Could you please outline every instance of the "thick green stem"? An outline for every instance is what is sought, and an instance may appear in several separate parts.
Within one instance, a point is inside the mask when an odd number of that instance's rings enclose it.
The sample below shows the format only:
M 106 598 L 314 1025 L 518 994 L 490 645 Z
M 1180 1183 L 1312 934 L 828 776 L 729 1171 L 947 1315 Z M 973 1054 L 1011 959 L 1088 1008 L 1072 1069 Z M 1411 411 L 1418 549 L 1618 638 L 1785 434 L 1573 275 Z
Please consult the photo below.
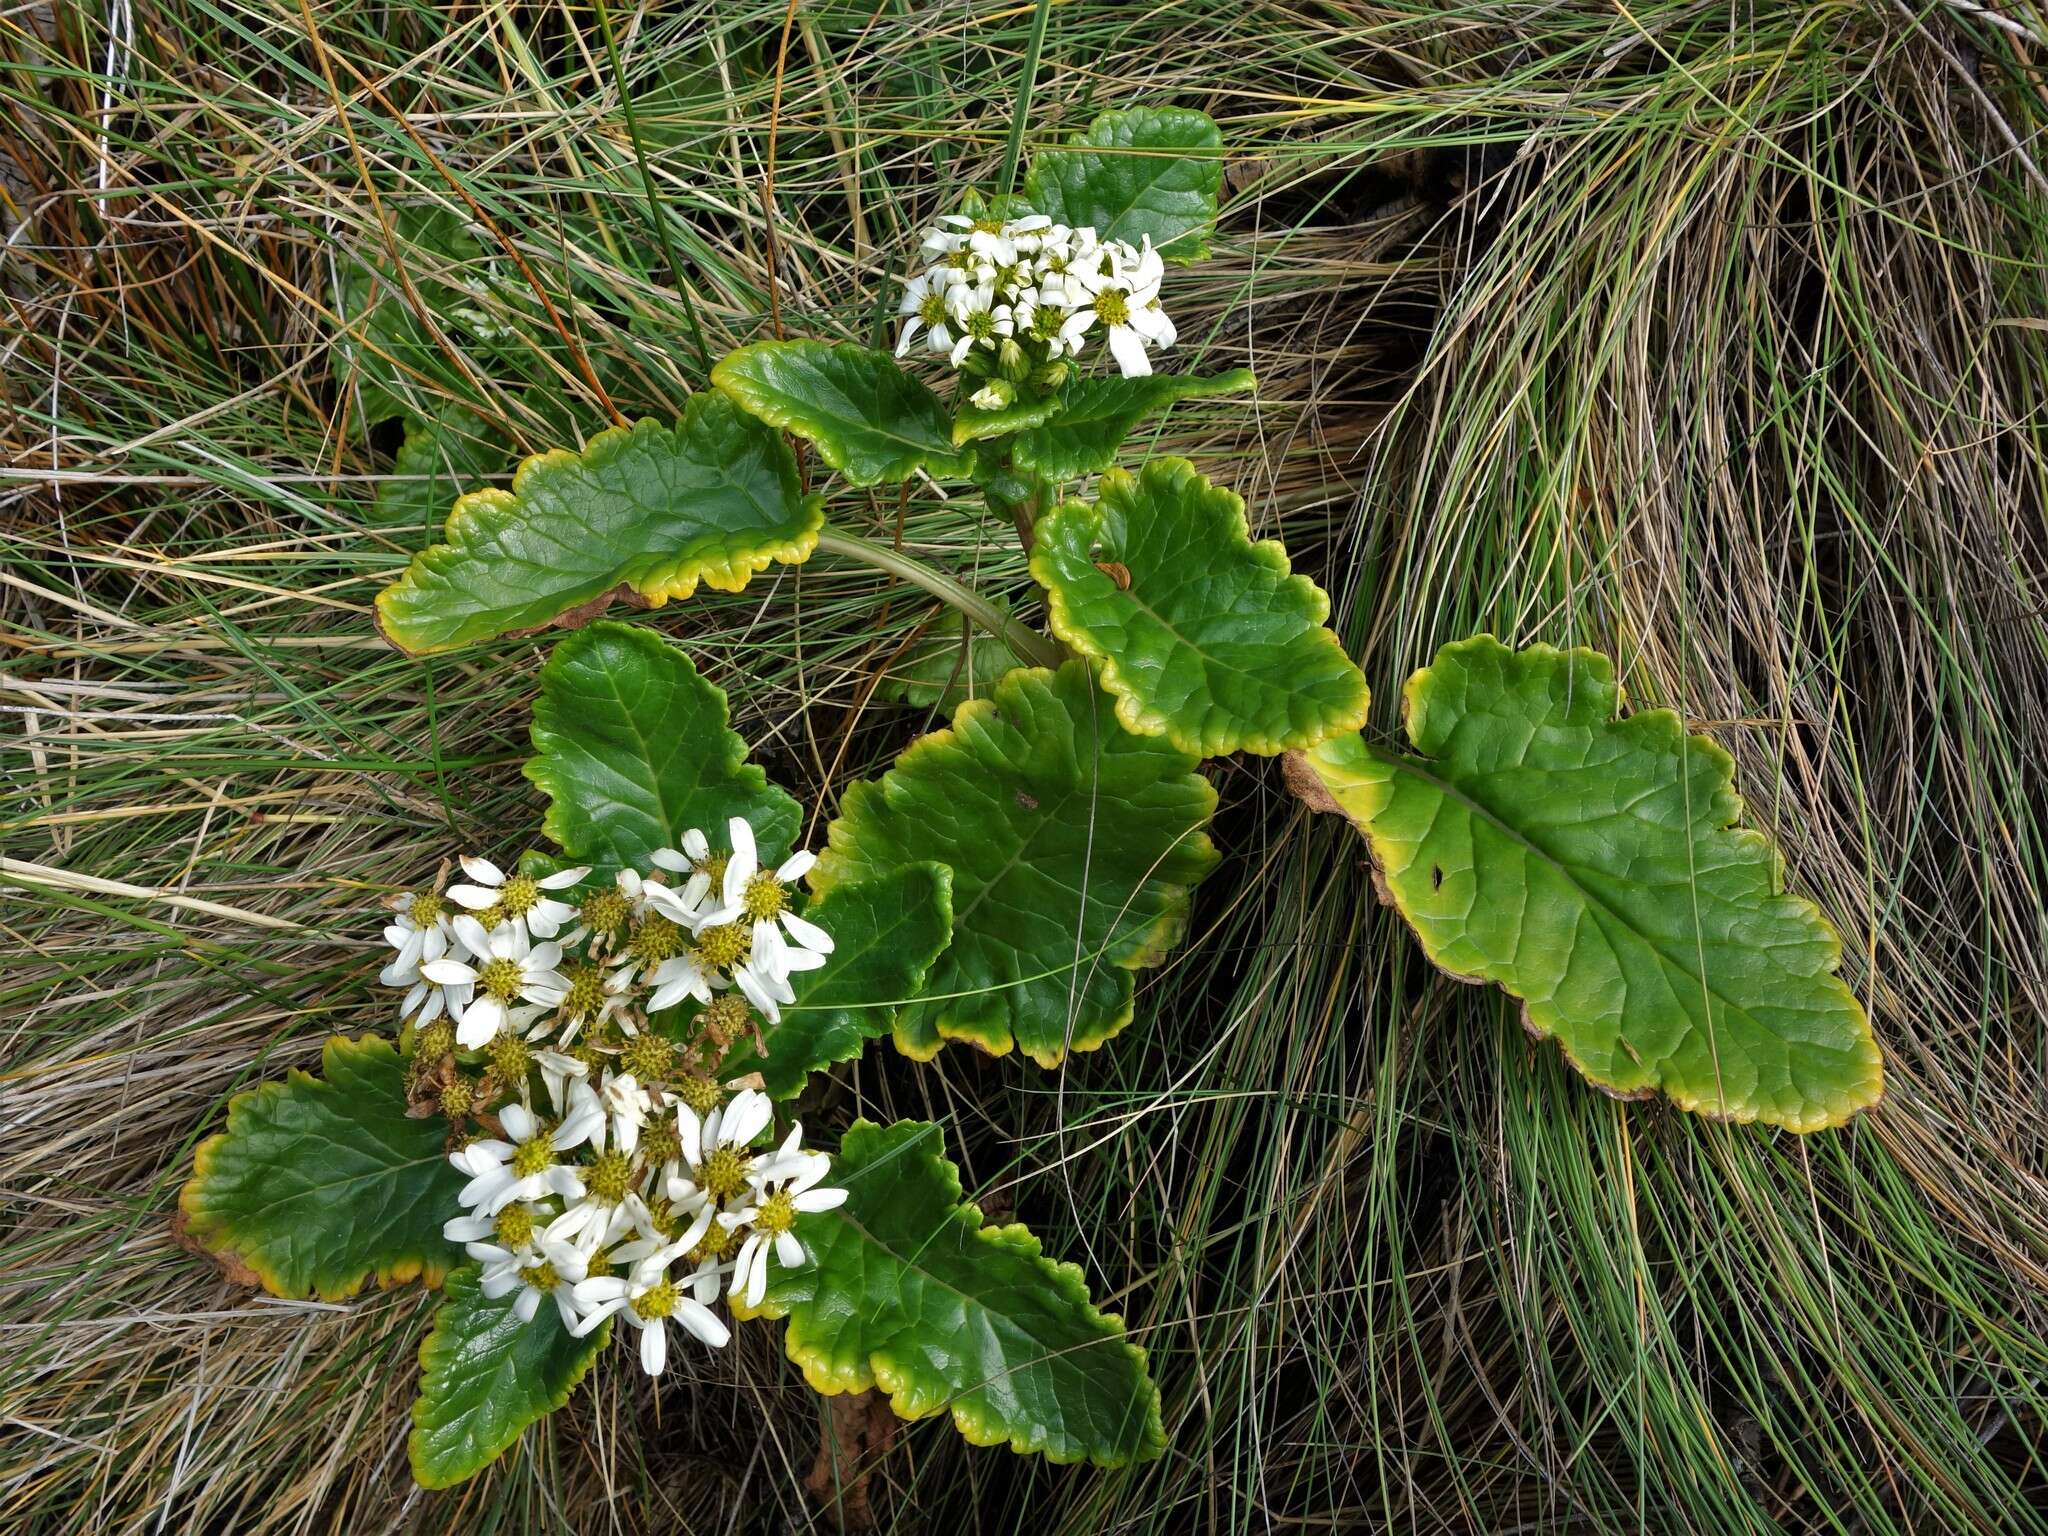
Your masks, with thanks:
M 1068 658 L 1062 646 L 1000 609 L 951 576 L 893 548 L 828 526 L 819 534 L 817 550 L 853 559 L 893 574 L 945 602 L 1005 642 L 1017 656 L 1032 664 L 1056 668 Z

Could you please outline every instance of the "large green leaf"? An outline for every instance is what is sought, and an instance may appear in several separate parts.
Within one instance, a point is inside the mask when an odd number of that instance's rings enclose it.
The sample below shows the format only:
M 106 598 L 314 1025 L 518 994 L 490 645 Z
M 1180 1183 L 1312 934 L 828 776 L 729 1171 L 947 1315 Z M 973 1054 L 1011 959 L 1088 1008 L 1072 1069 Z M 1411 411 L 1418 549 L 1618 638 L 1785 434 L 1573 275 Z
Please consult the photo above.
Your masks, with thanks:
M 740 591 L 755 571 L 808 558 L 823 522 L 821 502 L 801 494 L 794 458 L 782 437 L 714 392 L 695 394 L 673 429 L 651 419 L 600 433 L 579 453 L 559 449 L 528 459 L 519 467 L 510 490 L 488 489 L 462 497 L 447 520 L 446 542 L 428 549 L 376 600 L 378 626 L 396 646 L 417 655 L 585 618 L 621 596 L 649 607 L 692 595 L 700 581 L 720 591 Z
M 1012 449 L 1015 466 L 1057 481 L 1100 472 L 1111 467 L 1131 430 L 1145 417 L 1178 401 L 1234 394 L 1253 388 L 1255 378 L 1248 369 L 1235 369 L 1216 376 L 1157 374 L 1132 378 L 1094 377 L 1077 379 L 1067 387 L 1060 412 L 1045 424 L 1019 432 Z
M 1101 240 L 1121 239 L 1136 245 L 1146 235 L 1167 260 L 1186 262 L 1209 255 L 1207 240 L 1215 221 L 1223 168 L 1222 139 L 1216 124 L 1203 113 L 1187 109 L 1140 107 L 1102 113 L 1066 147 L 1041 149 L 1034 157 L 1026 181 L 1025 201 L 1057 221 L 1074 227 L 1093 226 Z
M 475 412 L 454 402 L 441 402 L 430 415 L 409 417 L 391 477 L 379 485 L 371 511 L 375 522 L 392 528 L 429 529 L 444 520 L 454 502 L 487 475 L 502 470 L 511 454 L 511 437 Z
M 1044 1453 L 1050 1460 L 1117 1466 L 1158 1456 L 1165 1446 L 1157 1393 L 1147 1373 L 1144 1350 L 1127 1339 L 1120 1319 L 1091 1306 L 1079 1267 L 1043 1258 L 1038 1240 L 1021 1225 L 984 1227 L 977 1207 L 963 1203 L 957 1170 L 944 1158 L 940 1127 L 919 1121 L 881 1127 L 862 1120 L 848 1129 L 829 1180 L 848 1191 L 848 1200 L 834 1211 L 799 1217 L 798 1231 L 814 1259 L 803 1268 L 774 1270 L 762 1314 L 788 1318 L 785 1348 L 815 1388 L 829 1395 L 881 1387 L 898 1417 L 912 1420 L 948 1410 L 961 1433 L 978 1446 L 1008 1443 L 1019 1453 Z
M 357 1293 L 369 1276 L 386 1285 L 418 1277 L 436 1285 L 462 1252 L 442 1236 L 442 1223 L 461 1212 L 457 1197 L 466 1179 L 447 1162 L 446 1121 L 408 1118 L 403 1064 L 397 1049 L 383 1038 L 334 1036 L 323 1047 L 322 1079 L 297 1071 L 232 1099 L 225 1130 L 201 1143 L 179 1201 L 185 1235 L 234 1266 L 244 1266 L 272 1295 L 337 1300 Z
M 1025 395 L 1004 406 L 986 410 L 967 402 L 959 406 L 952 425 L 952 437 L 956 445 L 1014 433 L 1025 428 L 1038 426 L 1058 413 L 1061 408 L 1060 396 L 1052 395 Z
M 452 1273 L 432 1328 L 420 1348 L 421 1384 L 413 1409 L 409 1454 L 416 1482 L 429 1489 L 447 1488 L 465 1480 L 500 1456 L 528 1425 L 563 1405 L 610 1338 L 610 1320 L 579 1340 L 563 1328 L 553 1302 L 545 1302 L 532 1322 L 521 1323 L 513 1310 L 517 1293 L 494 1300 L 482 1296 L 475 1265 Z
M 526 776 L 551 799 L 542 830 L 576 860 L 604 868 L 645 867 L 654 849 L 678 847 L 686 830 L 700 827 L 717 842 L 732 815 L 750 820 L 765 860 L 776 861 L 792 846 L 802 818 L 799 805 L 746 759 L 746 742 L 729 729 L 725 694 L 701 676 L 685 652 L 651 632 L 613 621 L 601 621 L 559 642 L 544 669 L 530 727 L 536 754 L 525 765 Z
M 921 467 L 936 476 L 966 477 L 973 470 L 974 450 L 954 446 L 951 419 L 936 396 L 885 353 L 857 346 L 800 340 L 751 344 L 730 353 L 713 368 L 713 382 L 754 416 L 811 441 L 828 464 L 855 486 L 904 481 Z
M 941 863 L 910 864 L 868 881 L 838 886 L 805 909 L 804 916 L 830 933 L 835 946 L 825 966 L 790 977 L 796 1000 L 783 1006 L 781 1022 L 767 1030 L 765 1059 L 744 1045 L 722 1066 L 721 1079 L 758 1071 L 769 1095 L 785 1099 L 800 1092 L 813 1072 L 857 1056 L 867 1041 L 889 1033 L 901 1006 L 919 995 L 934 960 L 946 946 L 950 932 L 951 870 Z
M 1620 699 L 1609 660 L 1593 652 L 1537 646 L 1514 652 L 1487 635 L 1446 647 L 1405 688 L 1406 731 L 1421 759 L 1380 751 L 1355 734 L 1328 740 L 1305 755 L 1318 781 L 1368 839 L 1380 885 L 1438 965 L 1461 980 L 1497 982 L 1521 1001 L 1530 1032 L 1555 1039 L 1591 1081 L 1623 1098 L 1665 1093 L 1684 1108 L 1743 1122 L 1761 1120 L 1802 1132 L 1841 1123 L 1882 1094 L 1881 1059 L 1862 1008 L 1838 975 L 1840 940 L 1813 904 L 1783 890 L 1781 858 L 1762 833 L 1742 828 L 1729 755 L 1661 708 L 1616 719 Z
M 914 742 L 880 780 L 851 785 L 810 882 L 819 893 L 929 859 L 953 868 L 953 940 L 928 975 L 925 999 L 901 1009 L 894 1034 L 900 1049 L 923 1060 L 947 1038 L 967 1039 L 998 1055 L 1017 1045 L 1042 1065 L 1056 1065 L 1068 1049 L 1092 1050 L 1132 1018 L 1135 970 L 1158 963 L 1182 935 L 1193 886 L 1212 870 L 1218 856 L 1204 831 L 1217 799 L 1193 758 L 1159 739 L 1134 737 L 1119 727 L 1086 663 L 1074 660 L 1055 672 L 1023 668 L 1006 676 L 990 697 L 961 704 L 950 727 Z
M 1305 577 L 1291 575 L 1287 553 L 1278 541 L 1251 542 L 1242 499 L 1198 474 L 1186 460 L 1165 457 L 1148 463 L 1137 476 L 1109 470 L 1094 504 L 1067 503 L 1038 521 L 1030 566 L 1047 592 L 1051 628 L 1078 653 L 1102 659 L 1102 684 L 1117 697 L 1118 719 L 1135 734 L 1164 735 L 1185 751 L 1210 757 L 1240 750 L 1271 755 L 1362 726 L 1370 699 L 1365 679 L 1324 623 L 1330 607 L 1326 595 Z

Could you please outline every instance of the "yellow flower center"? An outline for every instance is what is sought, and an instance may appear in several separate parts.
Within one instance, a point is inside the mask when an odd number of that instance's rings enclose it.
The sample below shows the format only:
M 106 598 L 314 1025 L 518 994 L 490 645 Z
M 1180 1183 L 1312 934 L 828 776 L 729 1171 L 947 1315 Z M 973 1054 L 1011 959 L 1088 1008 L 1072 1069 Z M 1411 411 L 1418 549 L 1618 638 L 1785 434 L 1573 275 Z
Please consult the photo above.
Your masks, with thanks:
M 497 1216 L 494 1231 L 500 1245 L 509 1249 L 517 1249 L 530 1244 L 534 1234 L 534 1224 L 530 1207 L 515 1203 L 504 1208 Z
M 683 1078 L 677 1088 L 680 1097 L 700 1118 L 707 1115 L 723 1101 L 723 1095 L 718 1085 L 713 1079 L 693 1072 Z
M 672 1281 L 664 1279 L 633 1299 L 630 1304 L 635 1313 L 646 1321 L 672 1316 L 680 1298 L 679 1291 Z
M 722 1203 L 732 1200 L 744 1192 L 746 1185 L 746 1161 L 736 1149 L 721 1146 L 712 1153 L 703 1166 L 699 1180 L 700 1186 L 713 1199 Z
M 797 1213 L 793 1198 L 787 1191 L 778 1191 L 761 1203 L 754 1216 L 754 1224 L 759 1230 L 776 1235 L 789 1231 L 794 1223 Z
M 594 967 L 585 965 L 572 968 L 568 973 L 569 986 L 561 1006 L 564 1017 L 571 1020 L 580 1020 L 596 1014 L 606 998 L 602 974 Z
M 938 326 L 946 320 L 947 314 L 945 294 L 936 290 L 926 295 L 921 301 L 917 313 L 919 319 L 927 326 Z
M 1126 296 L 1120 291 L 1109 289 L 1097 294 L 1092 305 L 1096 314 L 1107 326 L 1120 326 L 1128 323 L 1130 312 Z
M 1005 222 L 999 218 L 985 215 L 974 219 L 972 227 L 974 232 L 993 234 L 1001 234 Z
M 511 1162 L 512 1171 L 521 1179 L 536 1176 L 555 1163 L 555 1151 L 549 1138 L 543 1134 L 538 1134 L 516 1145 Z
M 648 915 L 636 926 L 629 944 L 632 956 L 646 966 L 658 965 L 680 953 L 684 947 L 684 934 L 677 924 L 657 915 Z
M 629 905 L 625 896 L 615 888 L 597 890 L 583 902 L 580 912 L 581 920 L 596 932 L 613 933 L 623 927 L 629 916 Z
M 722 852 L 708 853 L 705 858 L 697 863 L 696 869 L 707 877 L 714 889 L 722 888 L 724 877 L 730 861 L 730 853 Z
M 675 1053 L 674 1046 L 666 1039 L 649 1031 L 632 1038 L 621 1057 L 622 1067 L 642 1084 L 659 1081 L 672 1069 Z
M 456 1076 L 449 1079 L 442 1087 L 439 1100 L 441 1110 L 444 1114 L 452 1117 L 466 1114 L 473 1107 L 475 1099 L 475 1084 L 472 1079 L 462 1076 Z
M 527 1286 L 544 1293 L 553 1291 L 561 1284 L 560 1279 L 552 1264 L 544 1261 L 520 1271 L 520 1278 Z
M 626 1154 L 614 1148 L 601 1154 L 584 1168 L 584 1182 L 589 1195 L 602 1204 L 615 1205 L 623 1200 L 629 1188 L 631 1176 L 630 1161 Z
M 490 1042 L 488 1052 L 491 1072 L 501 1085 L 516 1085 L 525 1081 L 531 1065 L 531 1051 L 524 1040 L 513 1034 L 501 1033 Z
M 978 309 L 969 312 L 964 319 L 963 328 L 969 336 L 978 341 L 991 340 L 995 337 L 995 321 L 991 311 L 984 309 Z
M 455 1042 L 452 1028 L 443 1020 L 438 1020 L 419 1031 L 416 1043 L 416 1059 L 435 1064 L 452 1050 Z
M 718 996 L 701 1011 L 699 1022 L 708 1038 L 719 1047 L 727 1046 L 750 1026 L 752 1016 L 750 1007 L 739 993 L 725 993 Z M 699 1108 L 700 1115 L 709 1111 Z
M 411 896 L 407 911 L 409 920 L 415 928 L 424 929 L 433 925 L 444 913 L 445 905 L 441 897 L 431 893 L 419 893 Z
M 494 930 L 506 921 L 507 913 L 501 900 L 475 914 L 478 922 L 487 932 Z
M 712 1221 L 701 1241 L 685 1256 L 691 1265 L 700 1264 L 706 1260 L 720 1261 L 729 1256 L 735 1247 L 738 1234 L 717 1221 Z
M 535 880 L 525 875 L 515 875 L 506 881 L 500 890 L 499 903 L 513 917 L 523 916 L 537 905 L 540 899 L 540 888 Z
M 657 1166 L 675 1159 L 680 1155 L 680 1139 L 671 1122 L 662 1121 L 642 1129 L 639 1146 L 641 1155 L 646 1165 Z
M 726 923 L 705 929 L 697 938 L 697 951 L 707 969 L 720 972 L 728 971 L 747 958 L 751 951 L 751 929 L 743 923 Z
M 784 886 L 772 873 L 762 872 L 754 876 L 747 884 L 742 903 L 746 916 L 755 921 L 774 918 L 784 911 L 787 904 L 787 896 Z
M 523 972 L 518 962 L 509 959 L 497 958 L 489 961 L 481 968 L 477 984 L 486 995 L 503 1004 L 509 1004 L 519 997 L 523 981 Z
M 666 1201 L 655 1201 L 650 1204 L 650 1220 L 656 1232 L 665 1239 L 673 1241 L 688 1224 L 682 1214 Z

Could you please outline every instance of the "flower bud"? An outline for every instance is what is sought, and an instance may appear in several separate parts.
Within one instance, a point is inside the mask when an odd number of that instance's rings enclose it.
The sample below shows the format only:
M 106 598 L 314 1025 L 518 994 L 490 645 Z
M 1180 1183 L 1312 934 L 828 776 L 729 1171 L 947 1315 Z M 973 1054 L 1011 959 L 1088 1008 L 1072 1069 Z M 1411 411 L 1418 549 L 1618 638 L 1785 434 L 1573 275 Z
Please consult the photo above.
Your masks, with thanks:
M 999 410 L 1011 404 L 1015 397 L 1015 387 L 1005 379 L 996 379 L 985 385 L 971 396 L 970 403 L 979 409 L 986 411 Z
M 1070 372 L 1069 364 L 1062 360 L 1050 362 L 1036 370 L 1031 376 L 1031 382 L 1042 391 L 1049 393 L 1057 390 L 1063 386 Z
M 1031 369 L 1030 361 L 1023 349 L 1013 337 L 1006 337 L 1001 341 L 998 351 L 998 368 L 1003 378 L 1012 384 L 1021 383 L 1028 377 Z

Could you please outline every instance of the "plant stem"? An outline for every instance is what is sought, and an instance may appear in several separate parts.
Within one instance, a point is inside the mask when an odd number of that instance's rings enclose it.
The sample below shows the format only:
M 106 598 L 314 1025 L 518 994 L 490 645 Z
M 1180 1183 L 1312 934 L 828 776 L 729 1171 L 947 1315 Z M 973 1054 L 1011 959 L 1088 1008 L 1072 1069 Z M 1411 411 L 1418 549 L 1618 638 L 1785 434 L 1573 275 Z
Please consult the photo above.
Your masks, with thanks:
M 1006 643 L 1022 659 L 1034 665 L 1057 667 L 1068 658 L 1064 648 L 1056 641 L 1030 628 L 951 576 L 893 548 L 828 526 L 819 534 L 817 549 L 853 559 L 884 570 L 944 601 Z
M 1021 143 L 1035 86 L 1035 79 L 1048 23 L 1051 0 L 1037 0 L 1023 66 L 1023 72 L 1008 138 L 1002 171 L 997 183 L 1000 192 L 1006 196 L 1012 192 L 1021 150 Z

